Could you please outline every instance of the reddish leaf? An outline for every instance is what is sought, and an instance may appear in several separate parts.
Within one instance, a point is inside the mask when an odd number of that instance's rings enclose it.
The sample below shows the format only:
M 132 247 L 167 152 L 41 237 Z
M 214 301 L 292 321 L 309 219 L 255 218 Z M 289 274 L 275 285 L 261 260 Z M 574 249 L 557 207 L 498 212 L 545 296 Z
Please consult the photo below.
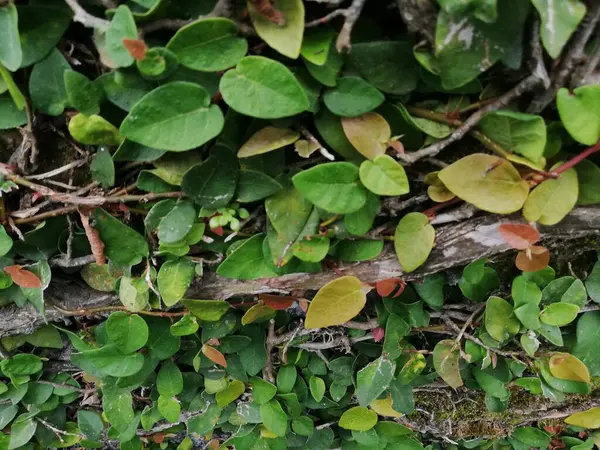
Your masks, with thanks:
M 5 266 L 4 271 L 11 276 L 14 283 L 19 286 L 25 288 L 41 288 L 41 281 L 38 276 L 33 273 L 21 268 L 21 265 Z
M 97 265 L 102 265 L 106 264 L 106 258 L 104 252 L 105 245 L 102 240 L 98 231 L 90 225 L 89 221 L 89 217 L 85 214 L 83 212 L 79 211 L 81 221 L 90 245 L 93 256 L 94 254 L 95 260 Z
M 296 297 L 287 296 L 283 296 L 268 294 L 260 294 L 259 298 L 263 303 L 264 305 L 268 306 L 273 309 L 278 310 L 285 310 L 293 305 L 296 300 Z
M 166 436 L 166 434 L 164 433 L 158 433 L 151 436 L 154 443 L 160 444 L 165 440 Z
M 220 341 L 216 338 L 212 338 L 207 341 L 206 342 L 207 345 L 218 347 L 220 345 Z
M 306 313 L 308 309 L 309 304 L 308 300 L 304 299 L 299 299 L 298 302 L 300 307 L 302 311 Z
M 146 44 L 143 40 L 132 39 L 124 38 L 122 41 L 124 46 L 135 60 L 142 60 L 145 58 L 148 48 Z
M 553 438 L 548 448 L 550 450 L 557 450 L 567 448 L 565 443 L 560 438 L 556 437 L 554 438 Z
M 509 246 L 518 250 L 525 250 L 540 239 L 540 234 L 538 230 L 532 226 L 527 224 L 503 224 L 498 227 L 500 233 Z
M 211 231 L 214 233 L 219 236 L 223 236 L 223 227 L 221 226 L 215 228 L 211 228 Z
M 36 191 L 36 192 L 33 193 L 32 198 L 32 203 L 35 203 L 39 198 L 43 197 L 43 193 L 42 195 L 41 193 Z
M 395 150 L 399 155 L 403 155 L 405 154 L 405 150 L 403 144 L 398 140 L 390 140 L 387 144 Z
M 376 283 L 376 289 L 378 294 L 382 297 L 390 297 L 395 298 L 402 294 L 406 286 L 405 281 L 399 278 L 391 278 L 383 280 Z
M 373 336 L 373 338 L 375 342 L 379 342 L 383 340 L 385 335 L 385 330 L 381 327 L 377 327 L 372 330 Z
M 216 364 L 220 365 L 225 368 L 227 368 L 227 363 L 224 356 L 221 352 L 214 348 L 206 344 L 204 344 L 201 349 L 203 354 L 213 362 Z
M 561 433 L 564 429 L 564 427 L 559 425 L 547 425 L 543 427 L 544 430 L 551 434 L 557 434 Z
M 129 208 L 126 204 L 122 203 L 121 202 L 118 206 L 118 209 L 122 212 L 126 213 L 129 212 Z
M 285 25 L 285 18 L 283 14 L 273 6 L 270 0 L 250 0 L 254 5 L 258 11 L 258 13 L 270 21 L 276 24 L 281 26 Z
M 519 252 L 516 258 L 516 267 L 525 272 L 532 272 L 540 270 L 547 266 L 550 260 L 549 250 L 542 246 L 531 246 L 530 248 Z

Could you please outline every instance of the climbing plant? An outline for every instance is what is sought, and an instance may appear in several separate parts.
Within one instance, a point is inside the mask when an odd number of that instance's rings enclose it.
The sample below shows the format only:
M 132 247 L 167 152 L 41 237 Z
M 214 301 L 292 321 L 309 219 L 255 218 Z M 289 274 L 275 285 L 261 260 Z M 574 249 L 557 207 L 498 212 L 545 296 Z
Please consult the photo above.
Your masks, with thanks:
M 580 0 L 399 0 L 392 2 L 357 0 L 89 0 L 0 1 L 0 375 L 0 450 L 62 448 L 283 450 L 288 449 L 590 449 L 600 445 L 600 351 L 600 263 L 597 258 L 600 211 L 600 88 L 598 83 L 600 3 Z

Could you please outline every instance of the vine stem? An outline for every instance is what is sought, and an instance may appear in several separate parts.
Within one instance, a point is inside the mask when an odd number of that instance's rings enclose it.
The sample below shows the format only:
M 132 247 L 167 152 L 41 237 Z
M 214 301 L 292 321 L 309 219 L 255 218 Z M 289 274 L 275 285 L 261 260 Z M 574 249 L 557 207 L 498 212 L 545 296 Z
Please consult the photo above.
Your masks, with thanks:
M 563 164 L 553 171 L 552 170 L 551 174 L 558 175 L 562 173 L 575 166 L 588 157 L 599 150 L 600 150 L 600 141 L 595 144 L 595 145 L 588 148 L 579 154 Z
M 52 307 L 65 315 L 72 316 L 89 316 L 104 312 L 121 311 L 128 313 L 134 313 L 123 306 L 107 306 L 84 309 L 78 309 L 72 310 L 64 309 L 52 303 Z M 188 313 L 187 310 L 176 312 L 148 311 L 142 310 L 134 312 L 137 314 L 150 316 L 169 317 L 180 317 Z

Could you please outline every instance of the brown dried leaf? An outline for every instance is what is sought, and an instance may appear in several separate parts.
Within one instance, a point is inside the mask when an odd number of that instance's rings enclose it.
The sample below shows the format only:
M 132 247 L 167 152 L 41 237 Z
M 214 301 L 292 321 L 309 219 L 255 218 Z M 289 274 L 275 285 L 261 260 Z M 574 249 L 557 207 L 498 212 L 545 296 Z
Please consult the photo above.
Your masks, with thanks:
M 280 26 L 285 25 L 285 18 L 283 14 L 278 10 L 274 7 L 270 0 L 249 0 L 256 8 L 260 14 L 270 21 Z
M 500 233 L 509 246 L 518 250 L 525 250 L 540 239 L 540 232 L 534 227 L 527 224 L 501 224 L 498 228 Z
M 390 297 L 395 298 L 402 294 L 406 286 L 405 281 L 399 278 L 391 278 L 383 280 L 376 283 L 376 289 L 378 294 L 382 297 Z
M 19 265 L 14 265 L 10 266 L 7 266 L 3 268 L 6 273 L 10 275 L 14 283 L 19 286 L 25 288 L 41 288 L 42 283 L 41 282 L 37 275 L 24 269 Z
M 263 304 L 275 310 L 285 310 L 291 307 L 296 300 L 296 297 L 287 296 L 283 296 L 268 294 L 259 294 L 259 300 L 263 302 Z
M 516 259 L 516 267 L 525 272 L 532 272 L 540 270 L 547 266 L 550 260 L 550 255 L 548 249 L 542 246 L 532 246 L 527 250 L 520 251 Z

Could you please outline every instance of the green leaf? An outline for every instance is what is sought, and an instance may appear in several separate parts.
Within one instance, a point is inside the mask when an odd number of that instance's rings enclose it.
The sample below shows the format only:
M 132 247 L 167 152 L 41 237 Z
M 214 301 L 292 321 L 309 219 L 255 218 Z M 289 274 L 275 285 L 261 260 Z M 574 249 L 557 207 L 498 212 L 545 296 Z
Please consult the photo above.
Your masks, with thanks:
M 584 411 L 577 412 L 572 414 L 565 419 L 565 422 L 571 425 L 586 428 L 593 429 L 600 428 L 600 407 L 594 407 Z
M 575 320 L 580 309 L 579 306 L 568 303 L 554 303 L 547 306 L 540 314 L 540 319 L 544 324 L 561 327 L 568 324 Z
M 366 239 L 362 239 L 360 240 L 343 240 L 337 243 L 335 250 L 335 256 L 342 261 L 350 261 L 355 262 L 373 259 L 380 255 L 383 249 L 384 245 L 383 241 L 370 240 Z
M 123 139 L 120 135 L 117 128 L 101 116 L 95 115 L 87 116 L 81 113 L 74 116 L 69 123 L 69 131 L 72 137 L 77 141 L 86 145 L 120 145 Z
M 487 211 L 500 214 L 508 214 L 519 210 L 524 204 L 529 192 L 529 187 L 526 181 L 522 180 L 519 173 L 510 162 L 495 156 L 483 154 L 472 154 L 457 161 L 439 172 L 438 177 L 450 191 L 460 198 L 474 205 L 478 208 Z
M 268 119 L 292 116 L 302 112 L 309 107 L 308 99 L 302 87 L 289 69 L 280 63 L 261 56 L 249 56 L 241 59 L 235 68 L 226 72 L 220 80 L 220 90 L 226 103 L 237 112 L 253 117 Z
M 17 9 L 19 13 L 19 32 L 23 56 L 21 64 L 21 68 L 29 66 L 44 58 L 59 42 L 62 36 L 70 24 L 72 19 L 71 15 L 67 8 L 57 8 L 54 4 L 47 6 L 40 4 L 33 5 L 19 5 Z
M 323 399 L 326 389 L 325 383 L 322 378 L 317 377 L 313 375 L 309 380 L 309 384 L 310 392 L 315 401 L 319 402 Z
M 309 225 L 310 219 L 314 209 L 312 204 L 303 197 L 298 190 L 293 187 L 290 183 L 285 183 L 284 188 L 274 195 L 265 200 L 265 205 L 266 213 L 270 222 L 277 233 L 286 243 L 295 241 L 304 234 L 304 230 Z
M 124 140 L 116 151 L 113 156 L 113 161 L 133 161 L 148 162 L 156 160 L 165 154 L 166 150 L 157 149 L 139 144 L 129 140 Z
M 297 418 L 292 421 L 292 430 L 297 434 L 301 436 L 310 436 L 314 433 L 315 429 L 313 421 L 308 417 L 302 416 Z
M 54 116 L 60 116 L 69 102 L 64 81 L 64 75 L 65 70 L 70 70 L 70 66 L 58 49 L 55 48 L 42 60 L 33 67 L 29 80 L 29 91 L 34 107 L 46 114 Z
M 244 315 L 241 320 L 242 325 L 244 326 L 257 321 L 261 322 L 271 318 L 275 315 L 276 311 L 272 308 L 266 305 L 256 304 L 249 308 Z
M 145 280 L 141 278 L 133 278 L 124 276 L 120 278 L 119 289 L 119 298 L 122 304 L 130 311 L 134 312 L 143 310 L 148 305 L 149 297 L 149 287 Z
M 318 262 L 323 260 L 326 256 L 330 247 L 330 239 L 323 236 L 309 236 L 298 240 L 293 244 L 292 248 L 294 256 L 305 262 Z
M 287 434 L 288 428 L 287 417 L 280 404 L 277 400 L 272 400 L 267 403 L 262 404 L 260 407 L 260 415 L 266 429 L 277 436 L 283 437 Z
M 137 72 L 129 71 L 116 71 L 100 76 L 97 80 L 103 87 L 107 99 L 113 104 L 126 111 L 130 111 L 137 102 L 154 88 L 155 84 L 141 77 Z
M 492 374 L 486 370 L 483 370 L 478 367 L 473 367 L 473 374 L 475 379 L 481 388 L 489 395 L 496 398 L 503 400 L 507 400 L 510 395 L 510 393 L 505 387 L 503 382 Z
M 583 160 L 575 166 L 577 174 L 579 189 L 577 204 L 580 205 L 591 205 L 600 203 L 600 168 L 595 164 L 588 160 Z
M 584 3 L 578 0 L 566 0 L 559 2 L 554 2 L 551 0 L 531 0 L 540 15 L 541 20 L 540 27 L 540 34 L 544 47 L 550 56 L 554 59 L 558 58 L 564 46 L 571 36 L 585 15 L 586 11 L 586 7 Z
M 360 280 L 351 276 L 343 276 L 328 283 L 319 290 L 311 302 L 307 312 L 305 323 L 305 328 L 309 329 L 314 328 L 324 328 L 329 326 L 340 325 L 354 318 L 363 308 L 366 302 L 366 295 Z
M 238 380 L 232 380 L 227 387 L 227 388 L 221 391 L 216 394 L 216 400 L 219 407 L 223 408 L 228 405 L 234 401 L 244 393 L 245 389 L 244 383 Z
M 304 62 L 307 69 L 311 76 L 317 80 L 320 83 L 326 86 L 331 87 L 336 86 L 344 61 L 343 57 L 337 50 L 334 42 L 331 42 L 325 63 L 321 65 L 315 64 L 305 59 Z
M 388 386 L 392 380 L 396 366 L 395 362 L 386 358 L 385 356 L 381 356 L 359 371 L 356 376 L 356 396 L 360 406 L 367 406 L 379 397 Z
M 192 83 L 180 81 L 168 83 L 153 90 L 136 103 L 121 124 L 120 131 L 123 136 L 137 143 L 158 149 L 180 152 L 189 150 L 200 146 L 217 136 L 222 130 L 224 122 L 223 114 L 217 105 L 211 105 L 211 96 L 202 86 Z
M 115 312 L 111 314 L 106 322 L 106 332 L 108 340 L 113 343 L 125 354 L 131 353 L 136 351 L 143 347 L 148 342 L 149 330 L 147 324 L 141 317 L 136 314 L 129 315 L 124 312 Z
M 7 448 L 11 450 L 19 448 L 23 446 L 29 442 L 33 436 L 37 428 L 38 422 L 32 418 L 30 418 L 23 420 L 18 420 L 25 414 L 23 414 L 17 418 L 11 427 L 10 440 L 10 444 Z
M 363 161 L 360 167 L 360 179 L 364 186 L 372 192 L 378 195 L 382 195 L 395 196 L 407 194 L 409 191 L 409 186 L 407 177 L 403 167 L 398 162 L 388 155 L 381 155 L 376 157 L 373 161 Z
M 159 395 L 170 397 L 175 396 L 183 392 L 184 386 L 182 374 L 176 364 L 169 360 L 167 360 L 162 365 L 158 373 L 156 380 L 156 384 Z
M 235 200 L 244 203 L 248 203 L 257 201 L 273 195 L 282 189 L 282 185 L 271 177 L 261 172 L 253 170 L 241 169 L 239 172 L 239 178 L 235 195 Z
M 293 143 L 299 139 L 300 133 L 289 129 L 270 126 L 268 126 L 258 131 L 250 137 L 239 150 L 237 154 L 238 158 L 245 158 L 262 154 L 284 147 Z
M 291 393 L 293 389 L 297 380 L 298 374 L 295 366 L 290 364 L 281 366 L 277 374 L 277 391 L 281 394 L 286 394 Z
M 355 406 L 345 411 L 340 418 L 338 425 L 342 428 L 355 431 L 367 431 L 373 428 L 377 422 L 377 414 L 373 411 L 365 407 Z
M 500 297 L 492 296 L 487 301 L 485 313 L 485 329 L 492 338 L 500 342 L 507 340 L 510 336 L 518 333 L 520 326 L 519 320 L 513 315 L 513 305 Z
M 576 342 L 572 352 L 575 357 L 577 357 L 586 364 L 590 371 L 590 374 L 595 377 L 600 375 L 600 352 L 598 352 L 597 347 L 600 337 L 600 312 L 595 311 L 585 313 L 580 317 L 577 323 Z
M 12 72 L 17 71 L 21 65 L 23 56 L 21 44 L 19 40 L 18 17 L 18 12 L 16 6 L 11 3 L 0 8 L 0 29 L 2 32 L 0 35 L 0 63 Z
M 181 184 L 183 190 L 187 196 L 193 199 L 196 204 L 208 208 L 217 208 L 227 205 L 234 195 L 237 182 L 237 177 L 239 168 L 237 159 L 233 153 L 229 149 L 222 148 L 213 150 L 209 158 L 201 164 L 194 166 L 188 170 L 184 176 Z
M 181 341 L 179 337 L 173 336 L 170 332 L 170 322 L 168 319 L 158 318 L 146 318 L 150 333 L 146 347 L 149 349 L 148 356 L 161 360 L 169 358 L 179 351 Z
M 252 389 L 252 394 L 254 402 L 260 405 L 269 402 L 275 395 L 277 391 L 276 386 L 261 378 L 255 377 L 251 377 L 250 382 Z
M 93 411 L 81 409 L 77 411 L 77 423 L 81 432 L 90 440 L 95 440 L 99 439 L 104 427 L 101 417 L 98 413 Z
M 496 6 L 497 0 L 439 0 L 438 2 L 443 10 L 449 14 L 454 15 L 472 15 L 478 19 L 492 24 L 497 18 L 497 13 Z
M 591 300 L 597 303 L 600 303 L 600 261 L 597 261 L 594 265 L 592 271 L 588 276 L 585 281 L 585 285 Z
M 157 280 L 158 289 L 165 305 L 169 307 L 174 305 L 183 298 L 187 290 L 195 276 L 195 264 L 188 258 L 180 258 L 167 261 L 161 265 L 158 273 Z
M 391 313 L 386 321 L 385 330 L 385 336 L 384 340 L 383 353 L 387 355 L 392 361 L 400 357 L 403 348 L 405 344 L 402 340 L 410 331 L 411 327 L 406 321 L 396 314 Z
M 21 126 L 27 123 L 27 116 L 25 111 L 18 108 L 9 95 L 0 95 L 0 130 L 5 130 Z
M 177 202 L 174 206 L 160 221 L 157 228 L 157 235 L 161 243 L 172 244 L 182 240 L 191 230 L 197 215 L 196 210 L 191 202 L 185 200 Z
M 103 91 L 100 84 L 91 81 L 84 75 L 78 72 L 71 70 L 66 70 L 63 75 L 69 104 L 83 114 L 90 116 L 100 113 L 100 103 L 103 98 Z
M 517 153 L 527 158 L 535 163 L 539 162 L 544 153 L 546 142 L 546 126 L 542 117 L 508 110 L 500 110 L 486 115 L 479 123 L 479 127 L 488 137 L 508 151 Z
M 148 256 L 149 253 L 147 241 L 138 233 L 100 208 L 97 208 L 94 212 L 94 216 L 96 223 L 95 227 L 98 231 L 102 240 L 105 245 L 105 254 L 109 259 L 117 264 L 124 266 L 128 266 L 138 264 L 143 258 Z
M 343 214 L 357 211 L 366 203 L 366 190 L 358 183 L 359 171 L 355 165 L 345 162 L 332 162 L 318 165 L 295 175 L 292 179 L 294 185 L 303 196 L 315 205 L 329 212 Z
M 561 221 L 573 208 L 577 202 L 578 194 L 578 185 L 577 172 L 572 168 L 560 175 L 558 179 L 553 179 L 545 180 L 531 192 L 523 207 L 523 214 L 526 219 L 530 221 L 537 221 L 544 225 L 553 225 Z
M 459 361 L 460 355 L 458 346 L 454 340 L 450 339 L 441 341 L 434 347 L 433 358 L 434 368 L 443 380 L 451 387 L 456 388 L 463 385 L 463 383 L 459 369 Z
M 106 147 L 100 147 L 94 156 L 90 168 L 93 180 L 99 182 L 102 187 L 108 188 L 114 185 L 115 177 L 115 171 L 114 164 L 109 151 Z
M 491 23 L 487 23 L 475 18 L 470 18 L 459 15 L 451 15 L 443 11 L 438 14 L 435 41 L 437 63 L 442 81 L 442 86 L 446 89 L 457 88 L 466 84 L 506 55 L 513 47 L 522 45 L 523 27 L 528 14 L 529 6 L 528 2 L 520 2 L 516 3 L 509 0 L 498 0 L 497 19 Z
M 227 311 L 230 307 L 228 302 L 220 300 L 205 300 L 185 299 L 180 301 L 192 314 L 201 320 L 210 321 L 218 321 Z
M 225 18 L 210 18 L 193 22 L 179 29 L 169 42 L 166 47 L 174 53 L 182 64 L 188 68 L 200 71 L 213 72 L 225 70 L 235 65 L 247 53 L 247 43 L 245 39 L 237 36 L 237 27 L 235 23 Z
M 179 422 L 179 418 L 181 413 L 181 407 L 179 401 L 173 397 L 160 395 L 157 402 L 158 410 L 161 414 L 168 422 L 175 423 Z
M 131 66 L 135 60 L 129 52 L 123 43 L 123 39 L 138 39 L 137 29 L 134 18 L 129 8 L 125 5 L 120 5 L 115 12 L 105 35 L 105 48 L 108 60 L 112 64 L 114 68 Z
M 334 34 L 331 30 L 322 28 L 311 28 L 306 30 L 302 42 L 300 53 L 304 60 L 309 62 L 317 66 L 323 66 L 326 62 L 328 58 Z
M 403 270 L 407 272 L 411 272 L 415 270 L 426 261 L 433 247 L 435 236 L 435 230 L 429 223 L 429 219 L 423 213 L 409 213 L 400 220 L 396 229 L 394 237 L 394 245 L 396 253 Z
M 3 360 L 0 363 L 0 367 L 4 374 L 12 376 L 29 375 L 35 374 L 41 370 L 43 365 L 41 360 L 37 355 L 23 353 L 19 353 L 8 359 Z
M 258 234 L 248 239 L 234 250 L 217 268 L 217 273 L 223 277 L 244 280 L 253 280 L 251 279 L 274 277 L 276 275 L 266 263 L 263 254 L 263 247 L 264 235 Z
M 364 205 L 358 211 L 344 215 L 344 224 L 348 232 L 354 235 L 361 236 L 367 233 L 372 227 L 380 205 L 379 197 L 369 192 L 367 194 L 367 199 Z
M 376 41 L 374 42 L 362 42 L 353 44 L 352 50 L 349 54 L 349 62 L 362 76 L 378 89 L 386 93 L 398 95 L 406 94 L 416 89 L 418 80 L 418 66 L 412 55 L 412 44 L 407 41 Z
M 247 1 L 248 12 L 253 25 L 259 37 L 263 39 L 269 46 L 283 55 L 296 60 L 300 54 L 302 44 L 304 29 L 304 5 L 302 0 L 273 0 L 272 4 L 273 8 L 281 14 L 282 18 L 281 23 L 276 23 L 268 17 L 266 15 L 254 1 Z
M 556 98 L 556 104 L 563 125 L 573 139 L 582 144 L 589 145 L 594 145 L 600 138 L 600 86 L 596 85 L 587 85 L 576 88 L 571 91 L 565 88 L 561 88 L 558 92 Z
M 13 246 L 13 241 L 6 231 L 6 230 L 3 225 L 0 225 L 0 256 L 4 256 L 5 255 L 10 251 Z
M 50 325 L 44 325 L 36 330 L 33 334 L 26 336 L 26 341 L 30 344 L 37 347 L 46 348 L 53 348 L 62 349 L 64 345 L 57 329 Z
M 355 77 L 344 77 L 339 79 L 336 87 L 329 90 L 323 95 L 323 100 L 328 109 L 333 113 L 340 116 L 351 117 L 359 116 L 375 109 L 383 103 L 384 99 L 384 95 L 373 86 L 361 78 Z
M 141 370 L 144 364 L 144 355 L 137 353 L 125 355 L 117 344 L 111 345 L 107 345 L 102 348 L 81 352 L 81 356 L 86 360 L 91 362 L 102 374 L 117 377 L 124 377 L 132 375 Z
M 405 121 L 415 129 L 423 132 L 429 136 L 440 139 L 446 137 L 452 133 L 453 129 L 451 126 L 428 119 L 412 116 L 408 111 L 405 106 L 401 104 L 396 105 Z M 430 106 L 435 106 L 435 110 L 439 109 L 439 103 L 435 103 Z
M 196 317 L 190 314 L 185 314 L 180 320 L 171 325 L 170 330 L 172 335 L 177 336 L 186 336 L 195 334 L 199 328 L 198 320 L 197 322 Z

